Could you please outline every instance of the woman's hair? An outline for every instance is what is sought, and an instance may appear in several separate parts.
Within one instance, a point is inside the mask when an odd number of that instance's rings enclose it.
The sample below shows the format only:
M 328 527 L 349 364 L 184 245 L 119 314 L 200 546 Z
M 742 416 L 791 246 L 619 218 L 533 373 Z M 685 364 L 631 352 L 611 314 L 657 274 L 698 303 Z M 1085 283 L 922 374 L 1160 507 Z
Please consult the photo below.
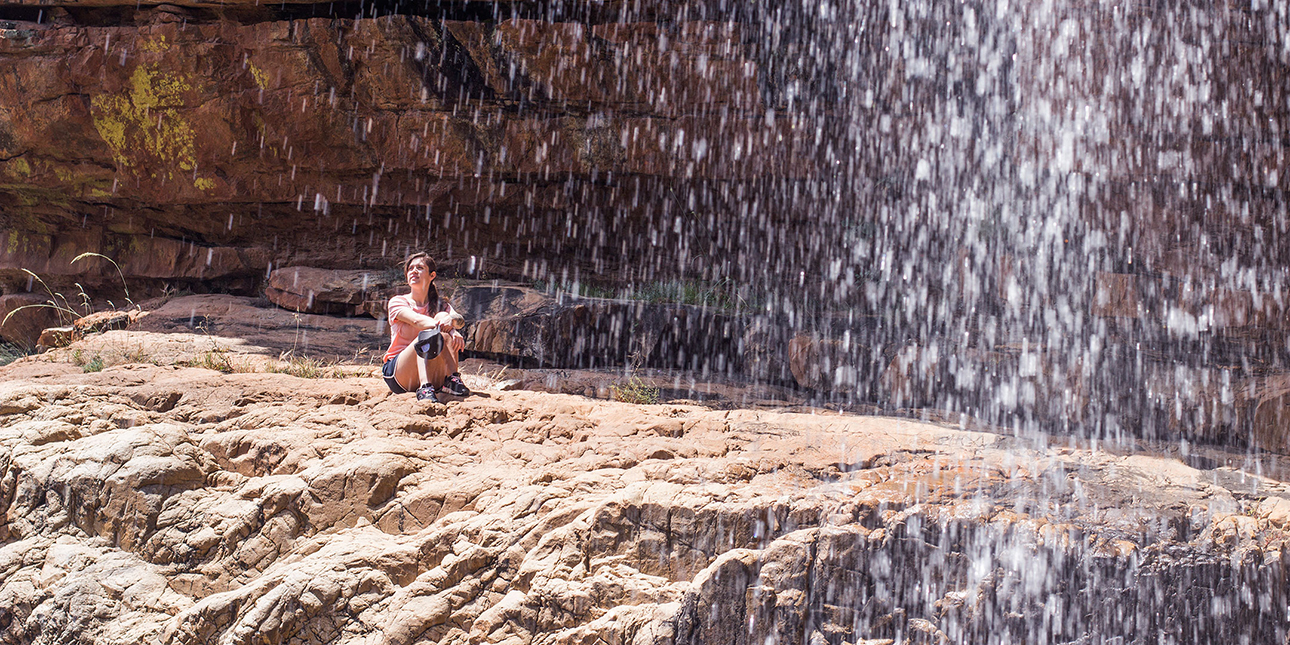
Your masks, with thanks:
M 418 251 L 411 254 L 405 259 L 404 265 L 404 276 L 406 280 L 407 272 L 413 262 L 419 259 L 423 260 L 426 265 L 429 272 L 437 272 L 437 264 L 427 253 Z M 427 300 L 433 311 L 437 311 L 441 306 L 439 294 L 436 285 L 431 281 L 428 288 Z
M 411 254 L 406 258 L 403 267 L 405 276 L 412 263 L 418 259 L 423 259 L 429 272 L 437 272 L 437 267 L 436 262 L 427 253 L 418 251 Z

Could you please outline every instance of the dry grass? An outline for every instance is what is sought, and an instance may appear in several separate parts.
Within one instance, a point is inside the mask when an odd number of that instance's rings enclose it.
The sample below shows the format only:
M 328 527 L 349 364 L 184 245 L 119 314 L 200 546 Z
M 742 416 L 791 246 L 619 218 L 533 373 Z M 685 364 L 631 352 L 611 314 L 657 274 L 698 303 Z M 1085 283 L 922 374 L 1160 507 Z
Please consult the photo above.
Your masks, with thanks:
M 279 373 L 310 379 L 323 378 L 346 378 L 345 372 L 337 363 L 316 358 L 301 356 L 297 356 L 288 352 L 281 355 L 277 363 L 269 367 L 268 372 Z
M 633 376 L 625 383 L 610 385 L 611 398 L 616 401 L 637 404 L 657 404 L 660 399 L 660 388 L 650 386 L 642 381 L 637 376 Z
M 203 353 L 193 360 L 178 363 L 185 366 L 209 369 L 225 373 L 250 373 L 258 371 L 255 365 L 226 349 L 220 348 L 214 348 Z

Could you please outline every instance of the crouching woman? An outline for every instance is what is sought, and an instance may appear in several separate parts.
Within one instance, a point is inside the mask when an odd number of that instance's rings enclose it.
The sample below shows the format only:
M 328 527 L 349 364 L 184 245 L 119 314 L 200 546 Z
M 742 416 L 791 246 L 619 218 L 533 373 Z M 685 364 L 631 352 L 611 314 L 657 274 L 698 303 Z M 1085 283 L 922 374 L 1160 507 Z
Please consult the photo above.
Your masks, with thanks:
M 417 399 L 439 402 L 438 396 L 444 392 L 463 397 L 470 393 L 464 384 L 458 371 L 458 353 L 465 347 L 465 340 L 457 330 L 462 317 L 456 313 L 446 299 L 441 298 L 434 284 L 437 263 L 425 253 L 417 252 L 408 257 L 404 264 L 405 276 L 411 292 L 391 298 L 387 310 L 392 342 L 384 356 L 383 377 L 393 393 L 397 394 L 415 390 Z

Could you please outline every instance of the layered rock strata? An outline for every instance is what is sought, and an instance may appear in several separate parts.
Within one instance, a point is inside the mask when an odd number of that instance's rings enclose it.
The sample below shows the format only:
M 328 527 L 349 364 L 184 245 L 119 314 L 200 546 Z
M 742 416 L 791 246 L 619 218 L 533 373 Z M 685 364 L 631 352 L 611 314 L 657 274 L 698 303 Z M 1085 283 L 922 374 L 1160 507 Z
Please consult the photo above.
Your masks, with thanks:
M 109 267 L 98 260 L 72 267 L 67 260 L 86 250 L 112 256 L 127 278 L 144 283 L 212 281 L 246 291 L 273 265 L 303 263 L 338 268 L 379 266 L 418 245 L 445 255 L 502 257 L 498 265 L 518 274 L 527 255 L 536 270 L 566 247 L 557 237 L 601 237 L 628 224 L 581 215 L 574 231 L 564 214 L 580 204 L 641 202 L 634 232 L 666 189 L 649 178 L 731 180 L 810 173 L 813 149 L 787 119 L 776 116 L 745 28 L 734 22 L 552 22 L 531 19 L 477 20 L 466 10 L 375 18 L 250 19 L 171 11 L 143 10 L 133 24 L 76 20 L 10 23 L 0 43 L 7 106 L 0 125 L 8 232 L 0 251 L 0 269 L 26 268 L 45 276 L 94 274 Z M 607 243 L 577 264 L 605 271 Z M 104 278 L 96 289 L 116 287 Z
M 315 379 L 238 369 L 226 374 L 194 366 L 204 346 L 215 344 L 239 361 L 267 351 L 254 343 L 176 330 L 165 332 L 112 331 L 0 369 L 0 642 L 590 643 L 935 642 L 1008 642 L 1044 633 L 1059 642 L 1119 635 L 1128 641 L 1241 639 L 1278 644 L 1286 638 L 1285 537 L 1290 505 L 1284 461 L 1196 448 L 1182 454 L 1139 452 L 879 418 L 710 408 L 684 404 L 631 405 L 568 395 L 499 390 L 480 365 L 466 379 L 480 394 L 437 406 L 390 394 L 375 376 Z M 137 344 L 138 349 L 88 373 L 76 358 Z

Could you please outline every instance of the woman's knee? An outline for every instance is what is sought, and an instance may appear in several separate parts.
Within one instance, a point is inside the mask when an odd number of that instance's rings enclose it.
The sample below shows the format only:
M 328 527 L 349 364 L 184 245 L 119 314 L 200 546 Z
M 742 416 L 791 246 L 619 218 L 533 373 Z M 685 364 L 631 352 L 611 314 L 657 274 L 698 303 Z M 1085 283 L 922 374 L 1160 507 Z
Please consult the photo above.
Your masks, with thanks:
M 410 345 L 397 354 L 395 366 L 395 378 L 401 386 L 410 391 L 414 390 L 421 385 L 418 364 L 420 360 L 416 355 L 414 348 Z

